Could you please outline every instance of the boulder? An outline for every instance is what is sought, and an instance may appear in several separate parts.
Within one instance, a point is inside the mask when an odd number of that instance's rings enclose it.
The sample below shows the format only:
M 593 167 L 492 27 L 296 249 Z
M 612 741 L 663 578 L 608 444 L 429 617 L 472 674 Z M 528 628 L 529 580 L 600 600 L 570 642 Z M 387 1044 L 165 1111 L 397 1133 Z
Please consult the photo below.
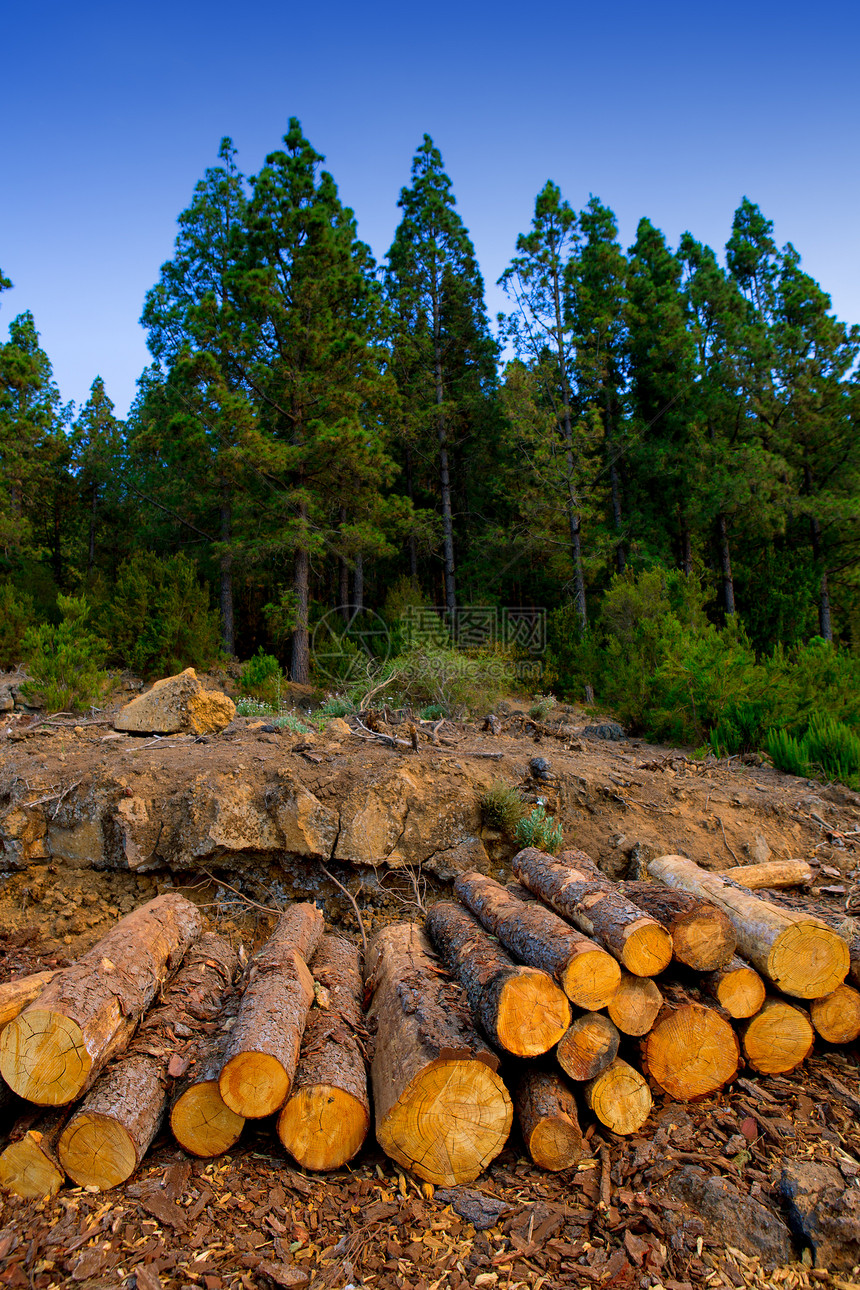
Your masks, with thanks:
M 156 681 L 148 692 L 133 699 L 119 713 L 114 723 L 115 730 L 131 733 L 162 735 L 184 733 L 199 735 L 218 732 L 226 727 L 235 715 L 235 704 L 222 692 L 204 690 L 193 668 L 189 668 L 177 675 Z
M 850 1271 L 860 1263 L 860 1188 L 846 1185 L 839 1170 L 832 1165 L 805 1160 L 797 1160 L 784 1165 L 780 1181 L 780 1190 L 786 1205 L 790 1224 L 805 1245 L 812 1246 L 815 1268 L 825 1268 L 834 1271 Z
M 9 685 L 0 687 L 0 713 L 8 713 L 14 710 L 15 704 L 13 696 Z
M 687 1204 L 703 1221 L 710 1236 L 722 1246 L 731 1246 L 750 1256 L 758 1256 L 767 1267 L 784 1264 L 796 1258 L 790 1231 L 775 1211 L 749 1195 L 743 1195 L 737 1187 L 725 1178 L 707 1173 L 702 1168 L 687 1166 L 670 1177 L 668 1188 L 675 1198 Z

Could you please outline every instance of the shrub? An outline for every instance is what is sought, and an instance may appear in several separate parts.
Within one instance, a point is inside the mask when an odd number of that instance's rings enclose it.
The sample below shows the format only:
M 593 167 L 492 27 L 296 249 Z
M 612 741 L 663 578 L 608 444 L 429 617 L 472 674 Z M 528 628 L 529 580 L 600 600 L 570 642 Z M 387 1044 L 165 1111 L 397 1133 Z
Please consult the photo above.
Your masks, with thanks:
M 10 670 L 22 661 L 22 645 L 25 635 L 34 622 L 34 611 L 33 598 L 28 593 L 17 590 L 10 581 L 0 584 L 0 670 Z
M 481 799 L 483 820 L 489 827 L 501 830 L 512 838 L 516 836 L 517 828 L 525 813 L 524 803 L 518 791 L 500 781 L 495 781 Z
M 22 653 L 32 680 L 21 687 L 26 696 L 38 696 L 49 711 L 84 710 L 102 699 L 107 689 L 108 675 L 102 668 L 107 650 L 106 642 L 88 629 L 89 606 L 86 599 L 61 595 L 57 596 L 62 619 L 58 626 L 47 624 L 32 627 L 25 633 L 22 644 Z
M 318 710 L 318 716 L 326 720 L 350 715 L 356 712 L 356 705 L 350 697 L 345 695 L 332 695 L 327 697 Z
M 768 706 L 762 700 L 740 700 L 729 703 L 721 714 L 717 723 L 711 731 L 709 741 L 710 750 L 718 757 L 750 752 L 762 746 L 765 737 Z
M 510 686 L 514 678 L 512 657 L 504 651 L 480 651 L 470 654 L 443 645 L 420 644 L 392 659 L 385 669 L 405 702 L 419 709 L 433 707 L 439 715 L 451 716 L 473 710 L 485 712 L 492 708 Z
M 281 684 L 283 679 L 283 673 L 277 658 L 264 652 L 262 646 L 243 666 L 239 679 L 239 684 L 245 694 L 253 696 L 265 703 L 269 704 L 274 711 L 279 711 L 280 707 Z
M 544 805 L 539 804 L 530 814 L 520 819 L 516 827 L 516 840 L 520 847 L 532 846 L 550 854 L 556 854 L 563 844 L 563 833 L 561 825 L 555 825 L 553 816 L 547 817 Z
M 160 676 L 176 673 L 191 665 L 202 669 L 210 666 L 220 655 L 218 613 L 210 608 L 208 587 L 198 580 L 195 564 L 181 553 L 164 559 L 145 551 L 138 551 L 120 566 L 115 591 L 107 614 L 113 656 L 125 666 L 144 676 Z
M 537 695 L 534 702 L 529 709 L 528 715 L 535 720 L 544 721 L 549 715 L 554 705 L 555 701 L 552 694 Z

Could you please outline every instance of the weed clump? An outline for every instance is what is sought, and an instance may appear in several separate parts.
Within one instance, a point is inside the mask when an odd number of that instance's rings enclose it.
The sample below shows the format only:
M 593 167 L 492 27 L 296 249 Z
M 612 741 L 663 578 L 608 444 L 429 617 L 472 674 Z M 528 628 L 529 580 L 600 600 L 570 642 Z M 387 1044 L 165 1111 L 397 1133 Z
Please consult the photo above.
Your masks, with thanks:
M 517 828 L 525 813 L 524 803 L 518 791 L 500 781 L 496 781 L 481 798 L 481 805 L 484 823 L 489 827 L 500 830 L 512 838 L 516 837 Z
M 530 814 L 520 819 L 516 828 L 516 840 L 520 847 L 534 847 L 551 855 L 557 854 L 563 843 L 563 831 L 561 825 L 555 825 L 554 817 L 546 815 L 545 807 L 540 803 Z

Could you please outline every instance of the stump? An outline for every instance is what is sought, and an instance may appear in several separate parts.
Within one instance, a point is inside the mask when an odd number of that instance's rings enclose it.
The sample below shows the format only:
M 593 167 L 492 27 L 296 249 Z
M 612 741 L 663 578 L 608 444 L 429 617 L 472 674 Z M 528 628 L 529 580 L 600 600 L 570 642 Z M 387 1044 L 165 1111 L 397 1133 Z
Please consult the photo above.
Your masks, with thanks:
M 227 1106 L 238 1115 L 257 1119 L 277 1111 L 285 1104 L 299 1057 L 301 1039 L 314 994 L 313 980 L 307 967 L 323 933 L 323 915 L 312 903 L 293 904 L 281 917 L 273 934 L 251 962 L 247 982 L 219 1078 L 220 1094 Z
M 377 1028 L 372 1074 L 377 1140 L 388 1156 L 429 1183 L 451 1186 L 472 1182 L 504 1147 L 512 1120 L 512 1102 L 497 1071 L 499 1060 L 477 1033 L 462 986 L 441 976 L 429 943 L 416 924 L 399 924 L 384 929 L 374 940 L 368 958 L 368 984 L 373 992 L 368 1021 Z
M 39 1105 L 63 1105 L 76 1099 L 89 1088 L 108 1061 L 125 1049 L 138 1021 L 205 925 L 204 915 L 190 901 L 176 893 L 169 892 L 157 897 L 125 917 L 77 962 L 59 972 L 36 1000 L 7 1025 L 0 1035 L 0 1071 L 14 1092 Z
M 744 1019 L 755 1015 L 762 1007 L 766 994 L 764 983 L 758 973 L 741 959 L 735 955 L 725 967 L 701 977 L 701 985 L 733 1019 Z
M 619 1031 L 609 1017 L 601 1013 L 584 1012 L 574 1020 L 568 1030 L 559 1042 L 556 1053 L 558 1063 L 569 1077 L 579 1083 L 593 1079 L 603 1072 L 617 1057 L 620 1040 Z
M 538 1069 L 529 1071 L 520 1079 L 516 1091 L 515 1102 L 518 1119 L 526 1147 L 533 1162 L 543 1169 L 556 1172 L 571 1168 L 583 1155 L 583 1143 L 575 1099 L 563 1080 L 557 1073 Z
M 277 1133 L 285 1148 L 302 1167 L 323 1172 L 341 1167 L 357 1153 L 364 1141 L 370 1124 L 370 1109 L 363 1044 L 362 1002 L 363 990 L 358 949 L 342 937 L 324 936 L 312 964 L 314 978 L 318 984 L 317 1005 L 309 1012 L 298 1065 L 288 1101 L 278 1116 Z
M 557 1043 L 566 1030 L 571 1020 L 570 1002 L 546 971 L 516 963 L 463 907 L 452 902 L 440 902 L 430 908 L 426 918 L 427 931 L 444 965 L 462 984 L 474 1014 L 488 1038 L 497 1046 L 516 1056 L 534 1057 L 545 1053 Z
M 651 978 L 634 976 L 628 973 L 623 973 L 619 988 L 607 1007 L 609 1017 L 619 1031 L 628 1036 L 639 1037 L 645 1034 L 650 1030 L 660 1011 L 663 1004 L 663 994 Z
M 860 1037 L 860 992 L 850 986 L 843 984 L 829 996 L 812 1001 L 810 1008 L 810 1018 L 816 1031 L 825 1041 L 836 1044 L 848 1044 Z
M 455 883 L 455 892 L 460 900 L 502 944 L 513 955 L 522 962 L 548 972 L 561 986 L 568 998 L 578 1007 L 592 1009 L 603 1007 L 613 995 L 620 979 L 619 965 L 601 946 L 572 928 L 560 917 L 537 902 L 524 902 L 491 878 L 478 872 L 460 874 Z
M 742 1029 L 743 1050 L 748 1062 L 753 1069 L 763 1074 L 784 1074 L 796 1068 L 811 1052 L 814 1041 L 814 1030 L 808 1016 L 800 1009 L 780 999 L 770 998 L 765 1003 L 759 1013 L 748 1021 Z
M 587 1104 L 599 1121 L 613 1132 L 623 1135 L 635 1133 L 640 1129 L 648 1117 L 652 1104 L 652 1097 L 646 1081 L 636 1069 L 620 1058 L 616 1058 L 606 1070 L 584 1086 L 584 1095 Z
M 512 864 L 515 875 L 526 887 L 591 937 L 597 938 L 630 973 L 642 976 L 656 975 L 667 967 L 672 958 L 672 938 L 662 925 L 621 894 L 584 853 L 572 850 L 565 851 L 556 859 L 534 848 L 526 848 L 515 855 Z
M 718 969 L 728 963 L 735 951 L 736 937 L 733 925 L 726 915 L 711 903 L 653 882 L 626 882 L 620 885 L 622 892 L 658 921 L 672 936 L 674 958 L 680 963 L 697 971 L 710 971 Z
M 671 1096 L 681 1101 L 697 1100 L 716 1092 L 736 1077 L 740 1062 L 739 1043 L 729 1020 L 715 1008 L 694 1001 L 681 989 L 667 986 L 667 1000 L 650 1033 L 642 1040 L 641 1049 L 644 1070 L 650 1078 Z
M 787 994 L 806 999 L 822 997 L 833 992 L 843 981 L 849 969 L 849 947 L 827 924 L 818 919 L 777 906 L 756 896 L 745 888 L 717 874 L 706 871 L 684 856 L 665 856 L 649 862 L 649 873 L 666 884 L 711 901 L 724 911 L 735 927 L 739 953 Z

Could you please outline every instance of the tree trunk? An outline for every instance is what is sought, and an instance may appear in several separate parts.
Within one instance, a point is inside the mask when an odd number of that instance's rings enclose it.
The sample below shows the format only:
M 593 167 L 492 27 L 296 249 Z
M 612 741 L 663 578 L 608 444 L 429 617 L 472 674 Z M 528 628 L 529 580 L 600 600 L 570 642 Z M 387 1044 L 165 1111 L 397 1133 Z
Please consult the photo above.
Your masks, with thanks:
M 56 1195 L 65 1181 L 65 1175 L 57 1156 L 57 1142 L 68 1117 L 68 1111 L 50 1111 L 36 1118 L 31 1109 L 22 1118 L 12 1131 L 11 1140 L 0 1156 L 0 1188 L 26 1199 L 42 1200 Z
M 813 873 L 809 864 L 801 860 L 787 860 L 783 861 L 770 861 L 759 864 L 737 866 L 731 869 L 720 871 L 720 876 L 727 878 L 749 890 L 790 888 L 790 887 L 810 885 L 813 880 Z
M 652 1029 L 641 1044 L 643 1068 L 648 1076 L 672 1097 L 680 1101 L 697 1100 L 716 1092 L 737 1075 L 740 1059 L 739 1043 L 729 1021 L 718 1009 L 702 1004 L 678 986 L 664 985 L 666 1001 Z
M 726 617 L 732 616 L 736 613 L 733 580 L 726 514 L 720 513 L 717 520 L 718 539 L 720 562 L 723 584 L 724 606 Z
M 853 987 L 843 984 L 829 996 L 810 1002 L 810 1017 L 815 1030 L 826 1042 L 838 1044 L 853 1043 L 860 1035 L 860 993 Z
M 341 554 L 338 559 L 339 582 L 338 589 L 338 607 L 343 620 L 348 626 L 350 619 L 349 572 L 349 567 L 346 557 Z M 339 513 L 339 520 L 342 529 L 348 519 L 346 508 L 342 506 Z
M 620 978 L 618 966 L 609 954 L 593 941 L 573 929 L 555 914 L 539 904 L 518 899 L 493 879 L 477 871 L 459 875 L 455 882 L 455 894 L 516 959 L 547 972 L 556 979 L 569 999 L 579 1007 L 595 1010 L 604 1006 L 617 988 Z
M 36 1001 L 9 1023 L 0 1035 L 0 1072 L 14 1091 L 36 1104 L 55 1106 L 69 1103 L 86 1092 L 109 1059 L 124 1051 L 138 1021 L 205 926 L 204 917 L 197 907 L 177 893 L 165 893 L 126 916 L 77 962 L 57 973 Z
M 767 1000 L 758 1014 L 748 1021 L 742 1030 L 743 1051 L 748 1062 L 753 1069 L 762 1074 L 784 1074 L 796 1068 L 811 1052 L 814 1041 L 814 1029 L 806 1013 L 782 1000 L 772 998 Z
M 545 1053 L 557 1043 L 570 1024 L 571 1012 L 567 997 L 546 972 L 514 962 L 471 914 L 454 902 L 439 902 L 431 907 L 426 918 L 427 930 L 442 961 L 464 988 L 472 1010 L 490 1041 L 506 1051 L 521 1057 L 534 1057 Z
M 534 848 L 525 848 L 513 858 L 513 872 L 520 882 L 588 935 L 596 937 L 628 971 L 641 976 L 657 975 L 667 967 L 672 958 L 672 939 L 668 932 L 654 919 L 620 893 L 583 852 L 571 849 L 564 852 L 556 859 Z
M 609 1017 L 602 1013 L 586 1011 L 576 1018 L 558 1044 L 556 1055 L 558 1063 L 569 1077 L 579 1083 L 593 1079 L 603 1072 L 617 1057 L 620 1041 L 619 1031 Z
M 515 1096 L 516 1111 L 525 1144 L 531 1158 L 539 1167 L 556 1172 L 572 1168 L 583 1155 L 583 1143 L 575 1099 L 563 1080 L 557 1073 L 540 1070 L 530 1070 L 519 1081 Z
M 446 609 L 452 635 L 456 629 L 456 598 L 453 532 L 453 520 L 449 466 L 447 430 L 443 408 L 444 390 L 441 344 L 441 319 L 438 295 L 434 289 L 433 299 L 434 381 L 435 389 L 437 438 L 439 446 L 439 464 L 444 562 L 444 585 Z
M 418 575 L 418 559 L 417 542 L 414 530 L 410 530 L 408 541 L 410 577 L 413 583 L 417 583 Z M 407 446 L 405 450 L 405 474 L 406 492 L 410 503 L 414 503 L 413 488 L 412 457 L 411 449 Z
M 0 985 L 0 1031 L 22 1011 L 37 999 L 51 980 L 58 974 L 52 970 L 28 975 Z
M 362 552 L 358 552 L 355 557 L 354 565 L 353 592 L 353 611 L 355 615 L 361 614 L 364 610 L 364 564 Z
M 235 654 L 233 571 L 233 555 L 230 545 L 232 538 L 232 509 L 227 487 L 222 481 L 221 488 L 221 503 L 219 511 L 221 551 L 219 559 L 219 587 L 222 647 L 227 655 Z
M 688 522 L 685 514 L 682 510 L 679 516 L 680 528 L 680 566 L 684 574 L 689 578 L 693 572 L 693 565 L 691 535 Z
M 847 944 L 821 920 L 781 908 L 765 901 L 724 877 L 704 870 L 686 857 L 669 855 L 652 860 L 648 866 L 650 874 L 665 884 L 712 902 L 725 912 L 735 927 L 739 953 L 784 992 L 802 998 L 817 998 L 832 993 L 843 981 L 849 968 L 849 954 Z
M 628 1135 L 638 1132 L 650 1114 L 652 1099 L 647 1083 L 638 1071 L 622 1059 L 616 1058 L 603 1072 L 584 1086 L 585 1102 L 598 1120 L 614 1133 Z
M 277 1112 L 286 1102 L 298 1061 L 301 1039 L 314 995 L 313 980 L 307 966 L 322 937 L 324 920 L 321 911 L 310 902 L 292 905 L 280 918 L 276 929 L 250 965 L 248 979 L 219 1080 L 220 1095 L 231 1110 L 247 1118 L 258 1118 Z
M 358 1152 L 364 1142 L 370 1123 L 370 1109 L 363 1041 L 365 1034 L 362 1015 L 363 986 L 358 949 L 343 937 L 323 936 L 311 968 L 317 985 L 317 1005 L 311 1009 L 304 1034 L 299 1062 L 288 1100 L 277 1119 L 277 1133 L 285 1148 L 304 1169 L 324 1171 L 340 1168 Z
M 432 1184 L 452 1186 L 473 1182 L 505 1145 L 512 1121 L 512 1103 L 497 1070 L 498 1059 L 477 1034 L 463 988 L 441 976 L 428 941 L 415 924 L 399 924 L 385 928 L 373 942 L 368 959 L 368 983 L 374 994 L 368 1015 L 377 1032 L 372 1071 L 377 1141 L 389 1157 Z
M 187 1053 L 188 1065 L 183 1075 L 175 1084 L 169 1118 L 171 1130 L 176 1140 L 183 1149 L 198 1157 L 209 1158 L 223 1154 L 238 1141 L 245 1123 L 245 1117 L 238 1115 L 228 1107 L 221 1097 L 218 1080 L 241 999 L 241 980 L 238 987 L 225 993 L 219 1018 L 213 1033 L 197 1038 Z
M 609 1017 L 620 1032 L 628 1036 L 639 1037 L 647 1033 L 651 1028 L 663 1005 L 663 994 L 651 978 L 634 976 L 628 973 L 623 973 L 619 988 L 607 1006 Z
M 105 1072 L 66 1125 L 59 1139 L 58 1153 L 63 1169 L 80 1186 L 108 1189 L 125 1181 L 137 1169 L 160 1127 L 167 1101 L 168 1067 L 171 1056 L 176 1055 L 177 1036 L 198 1038 L 203 1025 L 218 1017 L 225 992 L 230 988 L 238 965 L 237 954 L 227 941 L 213 933 L 205 933 L 188 952 L 181 968 L 162 995 L 162 1004 L 148 1013 L 124 1057 Z
M 619 885 L 622 892 L 655 919 L 672 935 L 674 958 L 682 964 L 698 971 L 713 971 L 725 965 L 733 956 L 736 946 L 736 936 L 732 923 L 725 914 L 710 903 L 652 882 L 626 882 Z
M 294 590 L 296 601 L 296 624 L 292 636 L 290 678 L 296 684 L 308 685 L 310 676 L 309 606 L 310 555 L 308 547 L 307 528 L 308 515 L 307 504 L 303 502 L 299 506 L 299 517 L 302 524 L 294 560 Z
M 766 992 L 764 984 L 758 973 L 741 959 L 735 956 L 724 967 L 701 977 L 702 988 L 734 1019 L 746 1019 L 756 1014 L 764 1004 Z

